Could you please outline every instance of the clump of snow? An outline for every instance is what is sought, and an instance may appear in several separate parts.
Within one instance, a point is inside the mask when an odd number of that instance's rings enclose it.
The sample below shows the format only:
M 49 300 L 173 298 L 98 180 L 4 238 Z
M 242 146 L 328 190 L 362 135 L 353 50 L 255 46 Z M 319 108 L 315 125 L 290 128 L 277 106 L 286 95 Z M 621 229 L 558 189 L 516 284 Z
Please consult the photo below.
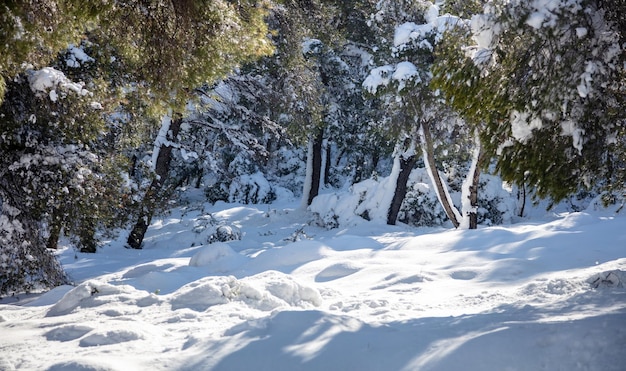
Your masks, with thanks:
M 465 24 L 466 22 L 458 17 L 447 14 L 443 16 L 433 16 L 434 13 L 427 15 L 427 23 L 418 25 L 412 22 L 406 22 L 395 28 L 393 45 L 399 51 L 403 50 L 410 44 L 417 42 L 417 47 L 429 50 L 433 50 L 433 46 L 427 39 L 432 36 L 435 42 L 439 42 L 442 38 L 445 32 L 454 28 Z
M 397 47 L 402 48 L 411 42 L 415 40 L 421 40 L 426 41 L 424 44 L 419 44 L 423 47 L 427 49 L 432 50 L 432 45 L 427 41 L 425 40 L 430 33 L 433 32 L 433 25 L 429 23 L 428 24 L 418 25 L 412 22 L 409 22 L 402 24 L 395 29 L 394 38 L 394 46 Z
M 483 49 L 487 49 L 491 47 L 496 39 L 496 38 L 501 30 L 499 26 L 497 26 L 489 14 L 476 14 L 478 15 L 473 15 L 470 21 L 470 26 L 472 33 L 472 37 L 478 48 Z
M 64 97 L 66 92 L 70 91 L 80 96 L 84 96 L 90 93 L 89 91 L 83 88 L 84 84 L 73 82 L 66 77 L 64 73 L 51 67 L 47 67 L 36 71 L 28 70 L 28 80 L 32 91 L 37 94 L 48 93 L 50 100 L 56 102 L 60 97 Z M 57 90 L 63 93 L 61 96 Z
M 85 63 L 94 61 L 94 59 L 85 53 L 83 49 L 75 46 L 76 45 L 70 45 L 68 49 L 68 57 L 65 62 L 68 67 L 76 68 L 80 67 Z
M 536 29 L 537 29 L 541 28 L 545 21 L 547 17 L 547 13 L 538 11 L 533 13 L 528 17 L 528 18 L 525 23 L 530 26 Z
M 584 129 L 580 129 L 574 122 L 568 120 L 561 122 L 562 135 L 567 136 L 571 136 L 573 141 L 573 147 L 577 149 L 581 153 L 583 148 L 584 140 L 584 133 L 585 133 Z
M 282 307 L 313 307 L 321 305 L 322 299 L 317 289 L 301 285 L 290 277 L 277 271 L 267 271 L 254 276 L 239 280 L 232 276 L 206 277 L 190 283 L 169 295 L 167 300 L 174 310 L 186 308 L 198 311 L 205 311 L 214 306 L 226 304 L 235 301 L 241 301 L 251 308 L 264 311 L 269 311 Z
M 439 7 L 435 4 L 431 3 L 427 5 L 427 8 L 424 13 L 424 16 L 426 23 L 434 23 L 439 15 Z
M 245 263 L 246 257 L 234 251 L 228 244 L 221 242 L 216 242 L 203 247 L 191 257 L 189 265 L 195 267 L 207 267 L 213 272 L 226 272 L 235 270 L 235 268 Z
M 533 130 L 537 129 L 541 129 L 543 125 L 541 118 L 537 117 L 531 117 L 528 112 L 520 112 L 516 110 L 513 110 L 510 117 L 511 130 L 511 134 L 513 138 L 522 143 L 524 143 L 533 136 Z
M 172 121 L 171 114 L 168 113 L 161 118 L 161 125 L 158 133 L 156 137 L 154 142 L 152 154 L 150 162 L 151 170 L 154 171 L 156 170 L 157 161 L 161 147 L 164 146 L 176 146 L 174 142 L 173 144 L 168 138 L 170 134 L 170 128 Z
M 170 294 L 168 298 L 173 310 L 185 308 L 197 311 L 204 311 L 213 306 L 228 303 L 233 294 L 232 294 L 238 284 L 237 280 L 233 276 L 228 277 L 207 277 L 190 283 L 182 287 L 174 293 Z
M 393 65 L 384 65 L 386 66 L 377 67 L 370 71 L 369 75 L 366 78 L 363 83 L 363 88 L 368 92 L 372 94 L 376 94 L 380 86 L 387 86 L 391 82 L 391 78 L 395 69 Z
M 399 82 L 398 91 L 404 90 L 407 81 L 415 80 L 419 81 L 419 77 L 418 74 L 417 69 L 413 63 L 406 61 L 397 64 L 394 72 L 391 78 Z
M 105 297 L 119 297 L 123 294 L 129 294 L 135 291 L 131 286 L 117 286 L 104 282 L 94 280 L 90 280 L 81 284 L 69 291 L 56 303 L 47 311 L 47 316 L 60 316 L 70 313 L 78 308 L 87 308 L 96 307 L 106 302 L 102 300 Z
M 585 98 L 591 94 L 592 90 L 593 76 L 598 70 L 596 63 L 592 61 L 588 61 L 585 66 L 585 70 L 580 76 L 580 83 L 577 87 L 577 90 L 580 97 Z

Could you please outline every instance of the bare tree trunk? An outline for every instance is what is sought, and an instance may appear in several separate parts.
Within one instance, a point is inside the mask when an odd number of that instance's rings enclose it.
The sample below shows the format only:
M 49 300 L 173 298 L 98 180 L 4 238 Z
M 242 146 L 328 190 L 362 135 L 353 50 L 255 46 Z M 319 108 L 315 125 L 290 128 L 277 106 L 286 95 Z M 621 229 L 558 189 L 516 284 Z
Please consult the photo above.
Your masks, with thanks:
M 461 191 L 462 203 L 461 211 L 462 213 L 461 228 L 473 229 L 477 229 L 478 221 L 478 217 L 477 213 L 478 207 L 478 192 L 483 156 L 482 145 L 476 132 L 474 136 L 475 142 L 475 146 L 473 150 L 472 159 L 468 172 L 462 186 L 462 193 Z
M 414 154 L 405 158 L 404 156 L 400 156 L 400 172 L 397 180 L 393 198 L 388 212 L 387 223 L 389 225 L 395 225 L 398 217 L 399 212 L 407 191 L 407 185 L 410 174 L 417 161 L 418 157 Z
M 155 177 L 145 194 L 139 214 L 138 219 L 127 240 L 128 245 L 135 249 L 140 249 L 146 232 L 150 223 L 158 202 L 162 196 L 162 191 L 168 177 L 170 167 L 172 151 L 173 148 L 171 143 L 175 142 L 181 127 L 182 121 L 182 116 L 177 115 L 172 120 L 166 137 L 167 141 L 160 144 L 155 166 Z
M 330 162 L 331 156 L 331 148 L 330 143 L 326 140 L 325 159 L 325 160 L 324 183 L 325 185 L 330 184 L 330 178 L 331 160 Z
M 526 190 L 526 186 L 525 182 L 521 184 L 520 188 L 518 188 L 518 200 L 519 210 L 518 214 L 519 218 L 524 216 L 526 200 L 527 191 Z
M 478 223 L 477 209 L 478 207 L 478 192 L 482 161 L 483 157 L 483 153 L 481 149 L 478 158 L 477 163 L 474 169 L 474 174 L 467 174 L 472 176 L 472 183 L 469 188 L 470 192 L 469 196 L 471 208 L 471 210 L 469 213 L 469 229 L 477 229 Z
M 459 227 L 461 218 L 460 214 L 456 208 L 451 202 L 446 184 L 445 186 L 436 167 L 434 155 L 434 149 L 431 135 L 427 124 L 423 122 L 421 126 L 422 138 L 422 145 L 425 161 L 429 170 L 429 174 L 434 185 L 439 200 L 446 214 L 455 228 Z
M 312 177 L 310 185 L 310 189 L 307 198 L 307 205 L 310 205 L 315 197 L 319 194 L 322 166 L 323 135 L 323 129 L 319 128 L 316 135 L 313 139 L 312 164 Z

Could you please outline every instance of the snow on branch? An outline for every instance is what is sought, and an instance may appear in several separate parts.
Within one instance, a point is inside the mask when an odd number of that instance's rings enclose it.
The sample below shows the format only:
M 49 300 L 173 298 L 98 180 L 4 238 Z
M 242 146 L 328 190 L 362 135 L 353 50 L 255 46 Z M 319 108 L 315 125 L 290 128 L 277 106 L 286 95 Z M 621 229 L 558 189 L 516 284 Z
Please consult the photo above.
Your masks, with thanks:
M 28 80 L 32 91 L 37 94 L 47 93 L 52 102 L 56 102 L 59 98 L 63 98 L 67 95 L 65 93 L 70 91 L 80 96 L 84 96 L 90 94 L 90 92 L 83 88 L 84 83 L 79 83 L 73 82 L 66 77 L 64 73 L 51 67 L 46 67 L 38 71 L 30 70 L 28 72 Z M 58 91 L 63 93 L 59 95 Z

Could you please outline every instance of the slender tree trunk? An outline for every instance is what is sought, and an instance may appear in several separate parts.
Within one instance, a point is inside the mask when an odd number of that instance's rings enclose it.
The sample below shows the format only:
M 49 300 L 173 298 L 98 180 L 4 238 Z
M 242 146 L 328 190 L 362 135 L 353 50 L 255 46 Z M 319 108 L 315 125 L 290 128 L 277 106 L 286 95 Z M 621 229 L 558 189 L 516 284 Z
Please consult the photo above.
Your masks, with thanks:
M 481 166 L 484 152 L 480 151 L 477 162 L 473 174 L 467 174 L 472 176 L 472 183 L 469 188 L 470 192 L 469 197 L 471 208 L 468 216 L 469 218 L 469 229 L 477 229 L 478 223 L 477 209 L 478 207 L 478 193 L 479 183 L 481 171 Z
M 475 134 L 475 145 L 472 156 L 472 161 L 465 180 L 463 182 L 461 195 L 462 199 L 462 213 L 461 228 L 466 229 L 477 229 L 478 221 L 477 208 L 478 210 L 478 190 L 482 163 L 483 153 L 480 140 L 477 134 Z
M 387 223 L 389 225 L 395 225 L 398 217 L 399 212 L 407 191 L 407 185 L 410 174 L 417 161 L 418 157 L 414 154 L 405 158 L 404 156 L 400 156 L 400 172 L 397 180 L 393 198 L 388 212 Z
M 477 205 L 477 199 L 478 201 L 477 194 L 478 182 L 480 170 L 476 170 L 472 185 L 470 188 L 470 201 L 472 206 L 472 210 L 470 211 L 468 216 L 469 218 L 469 229 L 477 229 L 478 224 L 477 211 L 476 209 Z
M 521 191 L 522 195 L 522 198 L 521 205 L 519 213 L 519 217 L 524 217 L 526 198 L 526 184 L 524 183 L 523 182 Z
M 127 242 L 129 246 L 136 249 L 140 249 L 146 232 L 150 223 L 158 202 L 162 196 L 162 191 L 168 177 L 170 167 L 172 151 L 173 149 L 172 144 L 176 141 L 182 122 L 182 116 L 177 115 L 172 120 L 167 132 L 166 141 L 160 143 L 156 157 L 155 166 L 155 177 L 145 194 L 137 221 L 128 238 Z
M 311 177 L 309 187 L 308 194 L 302 195 L 307 199 L 306 206 L 310 205 L 315 197 L 319 194 L 320 184 L 322 169 L 322 160 L 323 138 L 323 129 L 319 128 L 316 135 L 313 139 L 312 148 L 312 153 L 308 154 L 312 157 L 310 162 L 308 161 L 306 162 L 311 164 Z M 306 192 L 306 186 L 305 189 Z
M 331 156 L 331 148 L 330 144 L 327 139 L 325 149 L 325 161 L 324 180 L 324 185 L 330 184 L 330 178 L 331 160 L 330 162 Z
M 436 166 L 434 155 L 434 148 L 431 135 L 427 123 L 422 123 L 421 127 L 422 145 L 424 156 L 428 171 L 435 188 L 439 200 L 446 214 L 455 228 L 459 227 L 461 218 L 460 213 L 452 203 L 446 186 L 441 178 Z

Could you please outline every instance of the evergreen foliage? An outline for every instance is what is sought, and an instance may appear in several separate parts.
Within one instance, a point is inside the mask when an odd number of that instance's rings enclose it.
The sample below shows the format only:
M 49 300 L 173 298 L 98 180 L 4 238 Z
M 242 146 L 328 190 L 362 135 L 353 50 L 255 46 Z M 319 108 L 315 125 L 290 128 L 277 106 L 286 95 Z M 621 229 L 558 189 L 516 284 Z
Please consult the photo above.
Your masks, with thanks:
M 133 133 L 131 122 L 148 123 L 167 109 L 182 109 L 194 87 L 224 76 L 241 62 L 271 52 L 272 48 L 267 39 L 266 4 L 254 1 L 179 1 L 171 2 L 139 0 L 133 1 L 74 2 L 55 1 L 10 2 L 0 7 L 0 17 L 4 22 L 1 36 L 0 81 L 3 103 L 1 108 L 2 134 L 1 145 L 3 169 L 0 179 L 0 199 L 5 210 L 16 210 L 12 215 L 22 217 L 21 226 L 33 232 L 33 237 L 21 246 L 33 252 L 33 261 L 39 261 L 53 271 L 60 267 L 45 259 L 46 245 L 54 249 L 62 232 L 74 238 L 82 252 L 95 252 L 97 245 L 96 233 L 98 229 L 125 225 L 133 199 L 124 183 L 128 178 L 119 171 L 126 166 L 125 154 L 133 165 L 129 175 L 136 174 L 129 145 L 141 136 Z M 12 278 L 4 277 L 3 291 L 30 289 Z M 40 274 L 22 271 L 16 273 L 30 275 L 26 279 L 46 284 L 52 282 Z M 9 244 L 10 237 L 1 248 L 7 252 L 19 247 Z M 52 63 L 56 68 L 33 69 L 32 65 L 45 65 Z M 66 49 L 57 64 L 53 62 L 57 52 Z M 92 50 L 94 57 L 84 54 L 85 50 Z
M 623 54 L 618 27 L 606 18 L 605 4 L 590 0 L 554 4 L 553 9 L 535 8 L 532 2 L 493 2 L 484 8 L 484 13 L 472 18 L 471 33 L 450 34 L 447 47 L 442 48 L 440 62 L 435 71 L 435 84 L 445 92 L 451 104 L 473 122 L 486 124 L 481 129 L 481 138 L 490 157 L 495 157 L 497 170 L 505 180 L 521 185 L 527 183 L 534 187 L 539 197 L 550 197 L 557 202 L 581 187 L 605 186 L 609 177 L 606 158 L 613 158 L 614 143 L 623 121 L 623 92 L 619 82 L 623 79 Z

